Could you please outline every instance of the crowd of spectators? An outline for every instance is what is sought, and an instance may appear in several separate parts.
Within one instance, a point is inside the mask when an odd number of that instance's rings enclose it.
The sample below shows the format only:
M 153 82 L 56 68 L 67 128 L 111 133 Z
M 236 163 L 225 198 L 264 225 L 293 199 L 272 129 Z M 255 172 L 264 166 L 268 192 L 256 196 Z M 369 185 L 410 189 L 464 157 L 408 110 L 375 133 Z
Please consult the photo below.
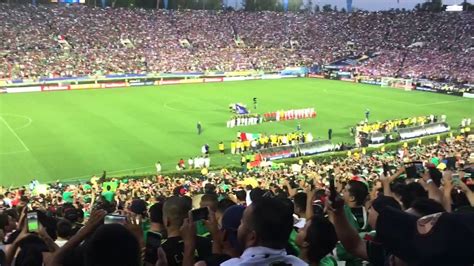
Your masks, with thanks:
M 376 55 L 360 63 L 358 70 L 361 75 L 373 75 L 430 78 L 454 81 L 473 81 L 469 70 L 473 69 L 472 36 L 473 15 L 465 12 L 416 13 L 412 12 L 357 12 L 349 14 L 340 12 L 297 13 L 225 11 L 177 11 L 111 8 L 94 8 L 83 6 L 10 6 L 0 3 L 0 78 L 29 78 L 88 75 L 118 73 L 140 73 L 182 71 L 200 71 L 215 70 L 228 71 L 248 69 L 281 70 L 288 66 L 326 64 L 349 56 Z
M 405 147 L 393 152 L 375 152 L 371 154 L 354 154 L 347 157 L 324 162 L 300 161 L 297 172 L 292 165 L 278 164 L 245 172 L 237 172 L 224 169 L 201 176 L 164 176 L 160 174 L 142 179 L 107 179 L 94 176 L 89 182 L 74 184 L 54 183 L 45 188 L 37 181 L 20 188 L 1 188 L 0 203 L 0 234 L 3 241 L 0 247 L 0 265 L 271 265 L 337 265 L 338 261 L 345 261 L 347 265 L 362 265 L 368 262 L 372 265 L 473 265 L 474 255 L 467 240 L 474 239 L 474 198 L 472 139 L 459 136 L 430 144 Z M 415 161 L 423 162 L 423 167 L 416 170 L 414 176 L 408 165 Z M 35 220 L 30 220 L 33 212 L 37 218 L 40 227 L 35 227 Z

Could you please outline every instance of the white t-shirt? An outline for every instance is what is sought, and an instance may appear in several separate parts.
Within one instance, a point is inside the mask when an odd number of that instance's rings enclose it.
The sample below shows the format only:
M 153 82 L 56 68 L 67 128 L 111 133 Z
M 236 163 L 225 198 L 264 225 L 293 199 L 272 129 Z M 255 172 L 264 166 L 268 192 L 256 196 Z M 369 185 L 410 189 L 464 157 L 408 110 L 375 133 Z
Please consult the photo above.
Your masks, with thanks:
M 55 242 L 55 244 L 59 247 L 61 247 L 65 245 L 68 241 L 69 240 L 61 239 L 57 239 Z
M 234 258 L 226 261 L 221 264 L 221 266 L 236 266 L 234 265 L 250 266 L 257 265 L 262 266 L 271 265 L 277 263 L 282 263 L 293 266 L 303 266 L 308 264 L 302 260 L 292 255 L 288 255 L 284 249 L 278 250 L 258 246 L 260 247 L 251 247 L 246 249 L 240 258 Z

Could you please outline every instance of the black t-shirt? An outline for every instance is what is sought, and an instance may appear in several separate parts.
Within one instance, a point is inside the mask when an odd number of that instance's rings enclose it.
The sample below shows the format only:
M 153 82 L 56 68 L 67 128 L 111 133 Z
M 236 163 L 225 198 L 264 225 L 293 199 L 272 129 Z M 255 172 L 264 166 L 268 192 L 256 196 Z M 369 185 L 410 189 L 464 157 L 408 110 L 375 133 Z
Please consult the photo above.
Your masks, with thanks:
M 162 247 L 167 256 L 168 264 L 170 266 L 182 266 L 184 247 L 184 243 L 181 237 L 172 237 L 167 239 L 162 243 Z M 197 236 L 196 242 L 195 261 L 203 260 L 212 255 L 212 243 L 210 239 L 203 237 Z
M 361 207 L 354 207 L 356 208 L 351 208 L 351 212 L 354 216 L 359 226 L 362 230 L 360 231 L 366 231 L 366 229 L 363 229 L 366 221 L 365 222 L 364 213 L 364 209 Z
M 382 244 L 372 241 L 367 241 L 366 244 L 368 259 L 369 262 L 373 265 L 378 265 L 382 266 L 387 264 L 385 264 L 389 256 L 386 251 Z

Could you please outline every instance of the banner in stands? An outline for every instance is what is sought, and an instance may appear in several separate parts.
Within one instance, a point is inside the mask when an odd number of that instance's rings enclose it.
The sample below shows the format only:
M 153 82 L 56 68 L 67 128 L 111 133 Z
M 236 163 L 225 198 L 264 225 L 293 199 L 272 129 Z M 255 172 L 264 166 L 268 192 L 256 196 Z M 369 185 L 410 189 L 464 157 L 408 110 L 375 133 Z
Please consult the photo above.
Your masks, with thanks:
M 254 70 L 244 70 L 242 71 L 236 71 L 226 72 L 222 73 L 227 77 L 236 76 L 246 76 L 258 74 L 260 73 Z
M 474 98 L 474 94 L 470 93 L 463 93 L 463 97 L 470 98 Z
M 433 123 L 431 124 L 426 124 L 422 126 L 418 126 L 405 128 L 400 128 L 399 131 L 400 137 L 402 140 L 414 138 L 441 133 L 448 132 L 450 129 L 449 125 L 445 123 Z
M 101 88 L 110 88 L 127 87 L 128 85 L 128 83 L 126 82 L 112 82 L 110 83 L 102 83 L 100 84 Z
M 381 84 L 381 82 L 376 80 L 360 80 L 360 83 L 372 85 L 376 85 L 380 86 Z
M 224 77 L 223 80 L 224 82 L 229 81 L 241 81 L 255 79 L 252 77 Z
M 145 81 L 133 80 L 128 82 L 129 86 L 139 86 L 154 85 L 154 81 Z
M 309 155 L 324 152 L 329 151 L 333 149 L 333 147 L 332 143 L 328 140 L 325 140 L 321 141 L 316 141 L 308 143 L 304 143 L 299 145 L 299 150 L 301 155 Z
M 421 87 L 417 86 L 415 89 L 415 90 L 424 91 L 433 92 L 437 92 L 437 90 L 433 88 L 429 87 Z
M 65 90 L 69 90 L 70 88 L 70 86 L 68 85 L 62 85 L 54 86 L 56 85 L 51 85 L 49 86 L 41 86 L 41 90 L 44 91 L 52 91 Z
M 282 146 L 280 147 L 274 147 L 261 150 L 260 149 L 260 153 L 263 159 L 272 160 L 287 158 L 289 158 L 295 156 L 293 151 L 293 147 L 291 146 Z
M 324 79 L 325 78 L 324 75 L 314 74 L 309 74 L 308 77 L 313 78 L 319 78 Z
M 354 82 L 354 79 L 348 78 L 340 78 L 341 81 L 352 82 Z
M 458 96 L 463 96 L 463 93 L 458 91 L 446 90 L 430 87 L 425 87 L 427 86 L 422 87 L 419 86 L 415 87 L 415 90 L 423 91 L 432 92 L 438 93 L 451 95 Z
M 194 79 L 184 79 L 179 82 L 183 84 L 199 83 L 203 83 L 204 81 L 205 80 L 201 78 L 198 78 Z
M 7 93 L 14 93 L 31 92 L 38 92 L 42 90 L 41 86 L 34 86 L 32 87 L 20 87 L 6 88 Z
M 70 89 L 72 90 L 83 89 L 96 89 L 101 87 L 100 84 L 96 84 L 94 83 L 92 84 L 82 84 L 74 85 L 70 85 Z
M 309 73 L 308 68 L 304 67 L 288 67 L 286 68 L 279 73 L 283 76 L 304 76 Z
M 282 78 L 281 75 L 275 74 L 271 75 L 264 75 L 263 74 L 262 79 L 280 79 Z
M 204 78 L 204 82 L 206 83 L 215 82 L 222 82 L 223 80 L 223 78 Z
M 161 80 L 154 83 L 157 85 L 165 85 L 180 84 L 181 82 L 181 80 Z

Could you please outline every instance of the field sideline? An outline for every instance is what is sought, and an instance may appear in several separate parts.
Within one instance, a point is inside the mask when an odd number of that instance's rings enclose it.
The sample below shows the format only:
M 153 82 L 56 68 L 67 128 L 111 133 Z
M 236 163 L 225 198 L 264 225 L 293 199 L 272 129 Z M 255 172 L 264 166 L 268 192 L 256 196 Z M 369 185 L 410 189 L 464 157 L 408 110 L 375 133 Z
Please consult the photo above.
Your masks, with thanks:
M 225 141 L 226 149 L 238 130 L 254 133 L 286 133 L 295 130 L 298 122 L 291 121 L 228 129 L 226 123 L 230 116 L 228 104 L 241 101 L 251 107 L 253 96 L 258 98 L 258 113 L 283 109 L 314 107 L 318 114 L 316 119 L 300 120 L 303 131 L 312 132 L 315 137 L 327 139 L 327 129 L 332 128 L 334 142 L 353 141 L 349 135 L 349 128 L 364 118 L 364 110 L 369 107 L 372 121 L 412 116 L 444 113 L 452 127 L 457 127 L 464 116 L 474 118 L 474 101 L 470 99 L 433 93 L 401 90 L 335 81 L 311 79 L 289 79 L 237 82 L 108 89 L 9 94 L 0 95 L 0 185 L 25 185 L 35 177 L 41 182 L 71 179 L 85 179 L 106 169 L 109 175 L 122 175 L 136 173 L 149 173 L 154 171 L 154 162 L 162 161 L 163 170 L 172 170 L 180 158 L 186 159 L 200 154 L 200 147 L 207 142 L 211 147 L 211 166 L 239 163 L 239 156 L 221 155 L 216 152 L 218 142 Z M 197 136 L 196 121 L 201 121 L 204 130 L 202 136 Z

